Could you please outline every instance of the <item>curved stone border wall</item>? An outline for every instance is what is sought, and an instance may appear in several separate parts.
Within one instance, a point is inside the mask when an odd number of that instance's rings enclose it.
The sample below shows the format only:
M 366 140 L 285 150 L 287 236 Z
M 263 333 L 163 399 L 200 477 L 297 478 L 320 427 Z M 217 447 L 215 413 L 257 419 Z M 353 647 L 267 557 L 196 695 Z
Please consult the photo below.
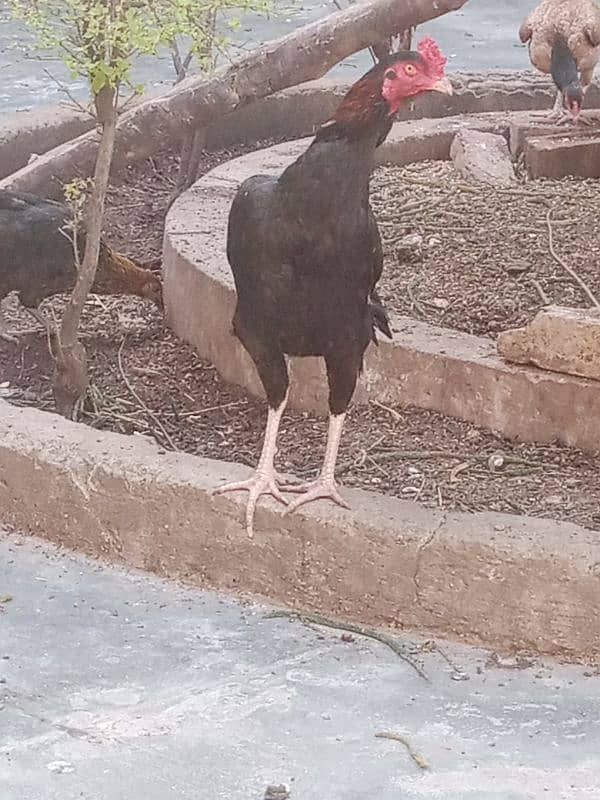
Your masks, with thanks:
M 557 440 L 589 450 L 600 448 L 600 383 L 504 363 L 497 355 L 492 341 L 394 315 L 392 321 L 396 339 L 369 348 L 364 372 L 354 400 L 361 403 L 372 398 L 387 403 L 401 403 L 434 410 L 522 440 L 542 442 Z M 260 396 L 263 392 L 252 362 L 230 330 L 236 294 L 225 254 L 226 225 L 231 200 L 239 184 L 248 176 L 258 173 L 278 173 L 306 147 L 307 139 L 260 150 L 220 166 L 199 181 L 173 205 L 167 218 L 164 245 L 164 293 L 167 319 L 176 334 L 194 345 L 202 356 L 213 362 L 223 377 Z M 507 134 L 509 123 L 520 115 L 489 114 L 397 123 L 379 155 L 380 160 L 404 164 L 420 159 L 448 159 L 450 145 L 459 126 Z M 322 363 L 317 359 L 294 360 L 291 371 L 292 387 L 290 402 L 294 407 L 324 413 L 327 387 Z

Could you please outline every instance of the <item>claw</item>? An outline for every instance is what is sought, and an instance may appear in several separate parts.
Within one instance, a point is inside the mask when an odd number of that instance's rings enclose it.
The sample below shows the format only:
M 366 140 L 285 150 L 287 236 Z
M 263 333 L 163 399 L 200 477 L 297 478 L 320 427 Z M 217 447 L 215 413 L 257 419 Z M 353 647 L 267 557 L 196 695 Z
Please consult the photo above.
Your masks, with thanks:
M 303 494 L 289 504 L 283 514 L 286 515 L 294 511 L 304 504 L 320 499 L 329 499 L 338 505 L 346 509 L 350 508 L 349 504 L 343 499 L 338 490 L 335 482 L 321 479 L 316 480 L 306 484 L 289 485 L 288 483 L 280 488 L 284 491 Z
M 257 503 L 260 497 L 264 495 L 270 495 L 283 504 L 287 506 L 288 502 L 283 495 L 278 483 L 279 476 L 275 473 L 257 471 L 250 479 L 243 481 L 230 483 L 216 489 L 212 492 L 215 495 L 233 491 L 240 491 L 245 490 L 249 492 L 248 500 L 246 510 L 246 530 L 249 538 L 253 538 L 254 533 L 253 524 L 255 511 Z

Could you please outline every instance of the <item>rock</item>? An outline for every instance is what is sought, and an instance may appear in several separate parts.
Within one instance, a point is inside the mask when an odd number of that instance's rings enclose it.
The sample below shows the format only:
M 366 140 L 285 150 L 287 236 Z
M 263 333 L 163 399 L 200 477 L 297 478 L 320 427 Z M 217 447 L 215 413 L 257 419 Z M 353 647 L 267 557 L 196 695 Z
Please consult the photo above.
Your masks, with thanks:
M 431 305 L 435 308 L 441 310 L 445 310 L 449 307 L 450 303 L 447 299 L 439 297 L 434 297 L 431 302 Z
M 531 265 L 528 261 L 524 260 L 514 260 L 504 264 L 504 269 L 508 274 L 515 275 L 523 274 L 529 270 Z
M 288 787 L 284 785 L 271 785 L 267 787 L 264 796 L 264 800 L 288 800 L 290 797 L 290 793 Z
M 540 311 L 532 321 L 524 327 L 503 332 L 498 336 L 497 349 L 499 355 L 509 361 L 522 364 L 531 364 L 551 371 L 593 379 L 600 380 L 600 310 L 578 309 L 554 306 L 550 306 Z
M 396 243 L 396 257 L 400 263 L 407 263 L 422 259 L 423 241 L 423 237 L 417 233 L 413 233 L 403 237 Z
M 462 130 L 455 136 L 449 153 L 457 171 L 467 179 L 485 183 L 492 186 L 511 186 L 517 182 L 507 143 L 503 136 L 474 130 Z
M 59 760 L 48 763 L 46 766 L 49 771 L 54 773 L 61 774 L 68 774 L 74 772 L 74 766 L 70 762 Z
M 589 179 L 600 179 L 600 135 L 581 137 L 573 139 L 569 133 L 564 132 L 559 136 L 548 136 L 528 139 L 525 149 L 525 161 L 529 177 L 533 179 L 545 178 L 558 180 L 568 176 L 574 176 Z
M 550 137 L 557 137 L 573 141 L 588 138 L 593 130 L 588 126 L 561 126 L 547 119 L 547 115 L 534 113 L 525 118 L 519 117 L 511 121 L 509 129 L 509 147 L 512 157 L 516 158 L 525 152 L 529 140 Z

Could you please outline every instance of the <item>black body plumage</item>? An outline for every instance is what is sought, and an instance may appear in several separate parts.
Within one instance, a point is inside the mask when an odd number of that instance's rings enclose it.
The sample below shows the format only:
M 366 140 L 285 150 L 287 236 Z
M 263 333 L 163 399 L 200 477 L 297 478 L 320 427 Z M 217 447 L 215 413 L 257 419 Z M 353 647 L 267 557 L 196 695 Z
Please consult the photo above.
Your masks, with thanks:
M 382 271 L 383 257 L 379 232 L 369 204 L 369 183 L 376 147 L 384 140 L 392 125 L 383 102 L 364 125 L 349 128 L 335 121 L 323 126 L 308 149 L 277 178 L 260 174 L 245 181 L 237 191 L 229 216 L 227 251 L 237 290 L 237 305 L 233 321 L 234 331 L 254 360 L 271 406 L 275 409 L 283 401 L 288 385 L 285 356 L 322 356 L 326 363 L 330 388 L 330 409 L 335 415 L 344 412 L 350 400 L 363 362 L 364 353 L 377 328 L 391 338 L 387 315 L 374 289 Z
M 70 218 L 70 212 L 66 205 L 28 193 L 0 190 L 0 300 L 12 291 L 18 291 L 21 303 L 28 308 L 36 308 L 43 299 L 57 293 L 66 291 L 73 283 L 75 271 L 73 247 L 69 232 L 64 229 Z

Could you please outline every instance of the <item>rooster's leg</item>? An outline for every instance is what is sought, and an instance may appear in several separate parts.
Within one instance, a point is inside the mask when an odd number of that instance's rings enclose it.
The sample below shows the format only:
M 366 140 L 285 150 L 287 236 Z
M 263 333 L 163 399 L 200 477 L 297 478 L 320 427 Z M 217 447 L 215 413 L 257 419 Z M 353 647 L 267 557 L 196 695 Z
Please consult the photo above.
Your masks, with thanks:
M 570 115 L 565 109 L 563 103 L 563 97 L 561 91 L 558 90 L 553 108 L 547 115 L 548 120 L 557 124 L 564 124 L 573 118 Z
M 274 467 L 274 460 L 276 453 L 276 441 L 281 420 L 287 401 L 287 393 L 282 403 L 276 408 L 269 407 L 263 446 L 258 465 L 253 476 L 248 480 L 227 484 L 217 489 L 215 494 L 232 491 L 247 490 L 249 494 L 246 510 L 246 529 L 249 537 L 253 538 L 253 525 L 254 515 L 258 499 L 264 495 L 270 495 L 287 506 L 287 501 L 282 494 L 278 483 L 280 479 Z
M 286 484 L 280 487 L 283 491 L 296 492 L 302 492 L 301 496 L 289 504 L 284 514 L 294 511 L 302 505 L 320 499 L 330 499 L 344 508 L 349 508 L 348 504 L 339 494 L 334 474 L 345 415 L 345 412 L 337 415 L 333 414 L 330 417 L 326 451 L 320 475 L 316 480 L 303 484 Z
M 292 502 L 286 510 L 286 514 L 309 502 L 319 499 L 328 499 L 345 508 L 350 508 L 338 491 L 334 475 L 341 435 L 347 408 L 351 399 L 362 363 L 363 351 L 349 350 L 347 342 L 341 342 L 332 354 L 325 356 L 329 385 L 329 402 L 330 414 L 326 450 L 321 472 L 317 479 L 304 485 L 285 485 L 281 487 L 285 491 L 302 492 L 301 496 Z

